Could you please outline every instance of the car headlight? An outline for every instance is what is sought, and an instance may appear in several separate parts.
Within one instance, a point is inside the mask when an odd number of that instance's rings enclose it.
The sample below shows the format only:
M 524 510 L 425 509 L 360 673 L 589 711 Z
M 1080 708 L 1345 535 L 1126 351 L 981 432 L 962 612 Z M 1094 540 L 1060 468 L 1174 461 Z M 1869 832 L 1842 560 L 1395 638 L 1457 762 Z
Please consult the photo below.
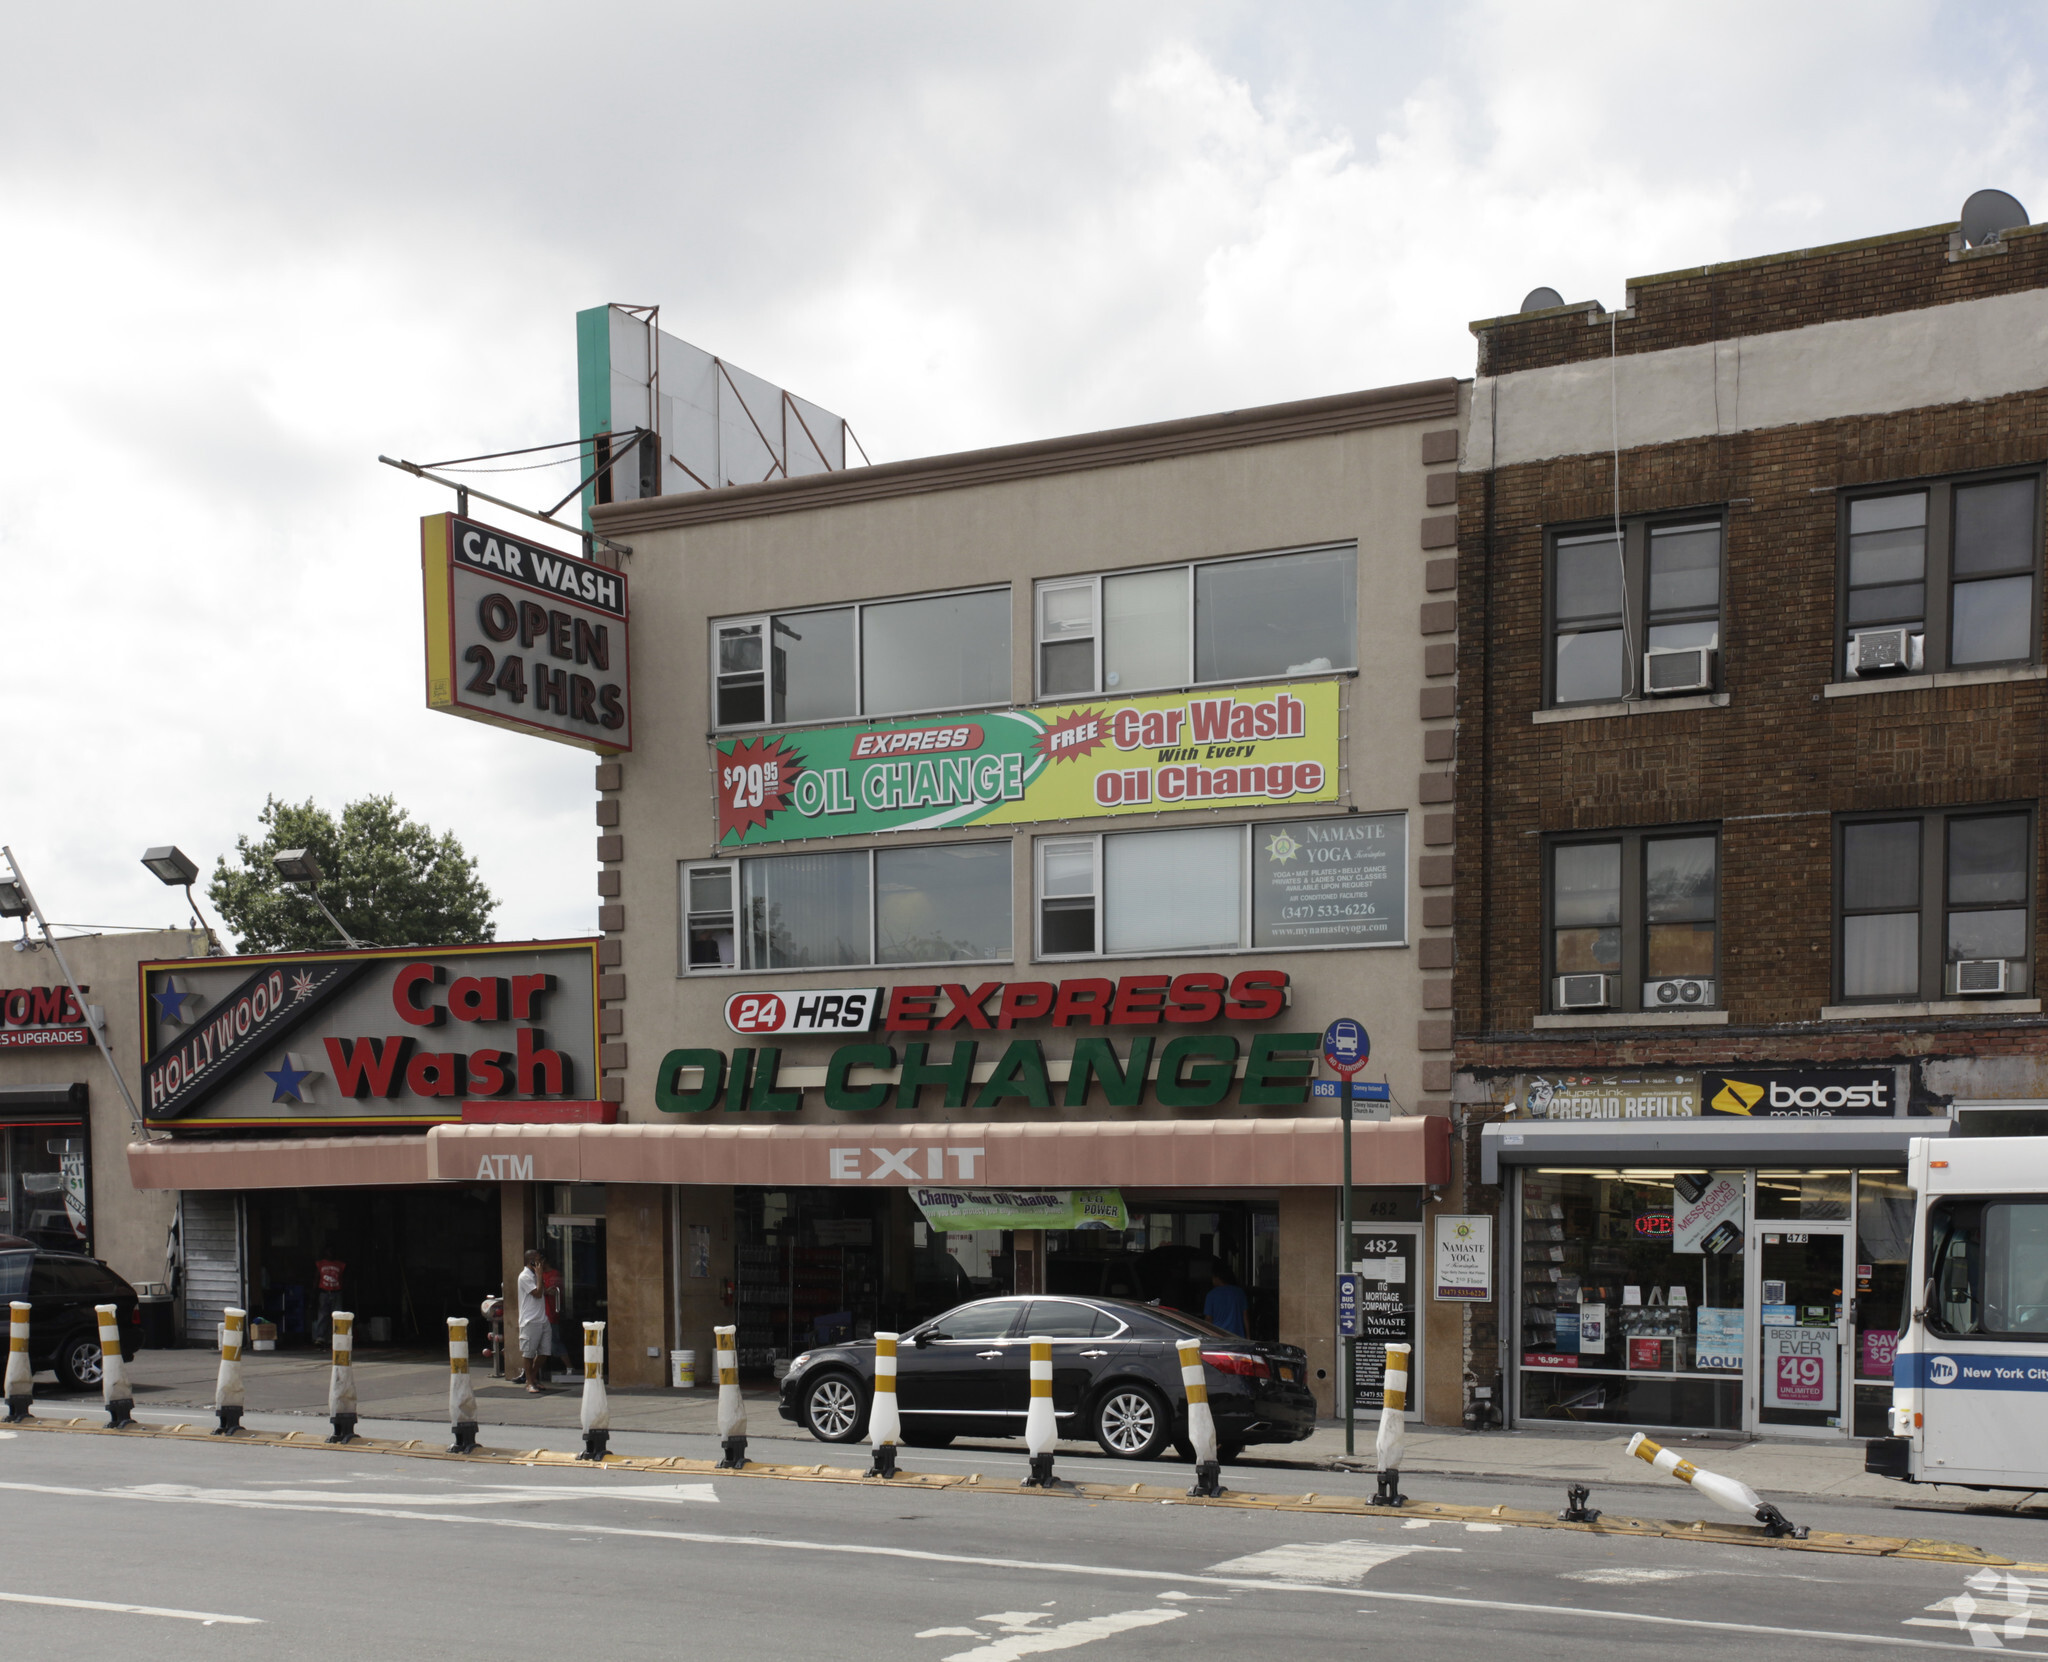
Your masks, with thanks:
M 798 1355 L 789 1365 L 789 1371 L 793 1373 L 805 1367 L 812 1359 L 812 1354 L 807 1352 Z

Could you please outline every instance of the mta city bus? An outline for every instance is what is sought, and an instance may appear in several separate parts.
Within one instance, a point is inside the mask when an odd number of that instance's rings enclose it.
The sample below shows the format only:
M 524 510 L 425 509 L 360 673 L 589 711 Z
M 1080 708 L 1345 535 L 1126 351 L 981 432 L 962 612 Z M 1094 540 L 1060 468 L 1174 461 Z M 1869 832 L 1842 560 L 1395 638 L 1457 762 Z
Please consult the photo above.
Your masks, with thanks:
M 1911 1139 L 1908 1168 L 1916 1216 L 1907 1299 L 1895 1357 L 1891 1435 L 1867 1445 L 1867 1470 L 1907 1481 L 1985 1489 L 2048 1490 L 2048 1137 Z

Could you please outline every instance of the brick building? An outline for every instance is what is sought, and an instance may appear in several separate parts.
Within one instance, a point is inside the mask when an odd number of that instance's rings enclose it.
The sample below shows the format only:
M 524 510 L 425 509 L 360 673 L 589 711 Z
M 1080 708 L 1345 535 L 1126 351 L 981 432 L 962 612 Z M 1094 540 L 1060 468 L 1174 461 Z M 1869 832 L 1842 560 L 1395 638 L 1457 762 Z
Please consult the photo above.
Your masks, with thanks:
M 1569 304 L 1483 321 L 1458 491 L 1459 647 L 1456 1095 L 1471 1123 L 1470 1175 L 1499 1193 L 1502 1299 L 1474 1315 L 1468 1369 L 1500 1368 L 1508 1415 L 1840 1437 L 1880 1434 L 1905 1270 L 1903 1146 L 1907 1136 L 2048 1127 L 2047 1035 L 2036 987 L 2042 774 L 2042 469 L 2048 458 L 2048 236 L 2028 226 L 1966 244 L 1958 225 L 1632 280 L 1623 310 Z

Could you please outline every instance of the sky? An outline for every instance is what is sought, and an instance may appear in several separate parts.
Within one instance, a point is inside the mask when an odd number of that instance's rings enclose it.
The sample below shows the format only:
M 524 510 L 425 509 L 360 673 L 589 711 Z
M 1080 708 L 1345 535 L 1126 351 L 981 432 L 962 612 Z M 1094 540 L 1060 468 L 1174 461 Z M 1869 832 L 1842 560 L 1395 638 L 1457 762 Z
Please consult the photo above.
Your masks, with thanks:
M 379 453 L 434 460 L 575 436 L 575 311 L 607 301 L 660 305 L 664 328 L 842 414 L 877 462 L 1473 371 L 1470 320 L 1512 311 L 1531 287 L 1618 304 L 1628 277 L 1954 220 L 1971 189 L 1999 186 L 2048 219 L 2039 83 L 2048 67 L 2048 9 L 1988 3 L 1639 4 L 1592 13 L 1526 0 L 988 5 L 386 4 L 9 7 L 9 85 L 0 112 L 0 826 L 54 922 L 86 927 L 184 925 L 185 904 L 137 864 L 144 847 L 173 841 L 207 868 L 255 826 L 266 795 L 328 806 L 383 792 L 476 855 L 505 940 L 590 933 L 596 921 L 592 756 L 424 708 L 417 518 L 453 506 L 446 492 L 376 464 Z M 530 504 L 565 494 L 574 477 L 498 475 L 500 493 Z

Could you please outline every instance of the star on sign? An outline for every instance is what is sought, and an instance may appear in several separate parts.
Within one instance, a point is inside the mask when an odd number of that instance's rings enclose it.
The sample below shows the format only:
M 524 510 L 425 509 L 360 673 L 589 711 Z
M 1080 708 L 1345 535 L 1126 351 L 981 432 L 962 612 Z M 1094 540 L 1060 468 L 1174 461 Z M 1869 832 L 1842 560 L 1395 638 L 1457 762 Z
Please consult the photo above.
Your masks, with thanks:
M 180 992 L 167 982 L 165 988 L 150 995 L 159 1003 L 161 1016 L 175 1024 L 183 1024 L 185 1020 L 183 1009 L 185 1003 L 197 996 L 189 992 Z
M 295 973 L 292 981 L 293 1003 L 305 1001 L 310 998 L 314 991 L 313 978 L 309 972 L 302 971 Z
M 272 1081 L 274 1086 L 273 1103 L 289 1101 L 303 1103 L 306 1099 L 304 1095 L 305 1081 L 313 1076 L 313 1070 L 296 1068 L 288 1055 L 277 1070 L 266 1070 L 264 1076 Z

